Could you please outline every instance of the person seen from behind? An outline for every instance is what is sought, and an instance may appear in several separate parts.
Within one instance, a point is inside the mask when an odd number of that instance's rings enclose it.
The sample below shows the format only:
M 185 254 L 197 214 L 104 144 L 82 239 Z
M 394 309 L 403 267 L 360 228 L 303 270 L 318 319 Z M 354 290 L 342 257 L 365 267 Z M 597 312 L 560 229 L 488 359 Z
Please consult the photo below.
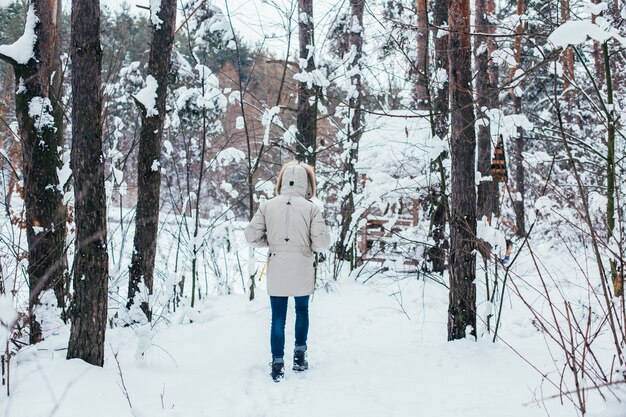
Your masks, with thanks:
M 267 290 L 269 295 L 272 315 L 270 341 L 272 357 L 271 376 L 277 383 L 284 375 L 285 324 L 289 297 L 294 297 L 296 314 L 295 327 L 295 344 L 292 370 L 299 372 L 308 370 L 308 362 L 306 357 L 309 322 L 308 308 L 310 295 L 314 293 L 316 264 L 314 253 L 328 249 L 330 242 L 330 235 L 319 208 L 312 200 L 316 191 L 315 173 L 312 167 L 304 163 L 293 161 L 284 165 L 279 174 L 276 186 L 277 196 L 261 203 L 257 211 L 244 232 L 246 239 L 253 247 L 268 247 L 267 276 Z

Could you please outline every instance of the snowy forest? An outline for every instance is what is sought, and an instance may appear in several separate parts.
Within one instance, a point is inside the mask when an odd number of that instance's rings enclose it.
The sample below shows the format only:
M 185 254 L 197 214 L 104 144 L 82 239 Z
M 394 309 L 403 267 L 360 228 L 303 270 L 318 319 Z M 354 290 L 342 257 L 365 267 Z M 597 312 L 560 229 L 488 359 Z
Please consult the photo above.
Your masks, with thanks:
M 623 287 L 626 256 L 626 132 L 622 118 L 626 100 L 626 0 L 0 0 L 0 415 L 11 417 L 131 416 L 136 417 L 257 416 L 626 417 L 626 300 Z M 314 261 L 306 367 L 297 368 L 299 300 L 288 306 L 284 373 L 275 376 L 274 301 L 270 285 L 276 273 L 274 249 L 249 245 L 248 229 L 283 192 L 281 167 L 294 160 L 314 167 L 313 191 L 306 204 L 322 216 L 330 236 L 329 249 L 304 248 Z M 296 278 L 306 271 L 290 266 L 283 273 Z

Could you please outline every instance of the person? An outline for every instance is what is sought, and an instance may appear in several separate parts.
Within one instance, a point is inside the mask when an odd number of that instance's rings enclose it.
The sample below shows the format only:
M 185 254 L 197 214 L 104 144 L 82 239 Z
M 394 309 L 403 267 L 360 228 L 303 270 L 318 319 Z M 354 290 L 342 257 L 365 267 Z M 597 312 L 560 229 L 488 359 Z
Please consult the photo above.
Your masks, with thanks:
M 246 241 L 255 247 L 268 247 L 267 276 L 267 291 L 269 295 L 272 315 L 270 337 L 270 344 L 272 356 L 271 377 L 277 382 L 284 377 L 285 324 L 289 297 L 294 297 L 296 314 L 295 327 L 295 344 L 292 369 L 297 372 L 308 370 L 308 362 L 306 358 L 309 319 L 308 308 L 310 295 L 314 292 L 315 280 L 315 252 L 326 250 L 330 244 L 330 236 L 319 207 L 312 200 L 316 191 L 316 183 L 314 169 L 305 163 L 293 161 L 283 165 L 278 176 L 276 187 L 277 196 L 261 203 L 257 211 L 245 230 Z

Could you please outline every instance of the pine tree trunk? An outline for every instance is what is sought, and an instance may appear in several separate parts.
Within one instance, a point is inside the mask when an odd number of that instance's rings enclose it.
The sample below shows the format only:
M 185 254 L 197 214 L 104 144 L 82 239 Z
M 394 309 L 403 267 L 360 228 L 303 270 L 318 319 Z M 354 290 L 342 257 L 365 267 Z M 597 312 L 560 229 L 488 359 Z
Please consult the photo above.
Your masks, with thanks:
M 435 244 L 426 251 L 426 257 L 430 261 L 432 271 L 440 273 L 445 272 L 446 251 L 448 244 L 445 227 L 448 219 L 448 201 L 446 189 L 446 173 L 443 161 L 448 157 L 447 152 L 443 152 L 431 165 L 431 170 L 438 175 L 439 182 L 432 186 L 429 195 L 431 209 L 430 216 L 430 236 Z M 433 102 L 434 122 L 434 130 L 436 135 L 443 140 L 448 139 L 449 93 L 449 83 L 447 79 L 437 85 Z M 437 33 L 433 35 L 435 51 L 435 68 L 448 72 L 448 35 L 445 31 L 443 36 Z M 449 0 L 433 0 L 433 24 L 437 27 L 442 27 L 448 23 L 448 8 Z
M 471 68 L 470 9 L 469 0 L 458 0 L 450 3 L 449 14 L 449 71 L 451 106 L 451 168 L 450 225 L 451 246 L 450 251 L 450 288 L 448 318 L 448 340 L 466 338 L 466 328 L 471 327 L 470 333 L 476 337 L 476 291 L 474 283 L 475 278 L 476 216 L 475 169 L 475 151 L 476 141 L 474 127 L 475 120 L 472 93 L 472 72 L 467 70 Z
M 478 142 L 477 153 L 477 168 L 482 178 L 478 186 L 477 197 L 477 219 L 485 217 L 490 220 L 498 199 L 498 184 L 491 179 L 491 158 L 492 154 L 490 120 L 484 109 L 490 109 L 497 106 L 497 78 L 493 77 L 491 54 L 495 48 L 495 43 L 492 36 L 487 36 L 495 33 L 495 27 L 490 21 L 493 11 L 490 6 L 493 5 L 493 0 L 475 0 L 475 18 L 476 32 L 488 34 L 485 36 L 477 36 L 475 41 L 476 103 L 477 118 L 482 119 L 477 128 L 477 138 Z
M 37 320 L 35 311 L 41 292 L 56 288 L 62 283 L 66 264 L 64 246 L 66 229 L 65 207 L 62 201 L 62 190 L 59 186 L 57 170 L 61 165 L 58 149 L 61 135 L 56 133 L 63 130 L 61 126 L 57 127 L 50 119 L 55 120 L 53 112 L 51 92 L 51 73 L 54 66 L 56 45 L 59 36 L 59 23 L 57 19 L 57 7 L 62 7 L 58 1 L 31 0 L 28 4 L 38 20 L 34 27 L 36 39 L 33 51 L 35 56 L 26 63 L 17 62 L 10 57 L 0 55 L 2 59 L 13 65 L 16 86 L 24 85 L 22 91 L 16 95 L 16 114 L 22 146 L 24 197 L 26 213 L 26 232 L 28 244 L 28 256 L 30 331 L 30 342 L 35 343 L 42 340 L 41 328 Z M 64 303 L 62 294 L 56 293 L 59 302 Z
M 604 67 L 603 62 L 601 42 L 593 40 L 593 52 L 596 81 L 598 85 L 604 84 Z M 597 15 L 591 15 L 591 22 L 595 24 L 596 22 Z M 591 0 L 595 4 L 599 4 L 602 0 Z
M 516 192 L 513 196 L 513 204 L 516 220 L 516 234 L 521 237 L 525 236 L 525 182 L 525 168 L 523 164 L 523 153 L 525 150 L 525 144 L 524 129 L 521 127 L 517 127 L 517 135 L 515 139 L 513 157 L 514 155 L 515 177 L 514 175 Z M 515 77 L 517 69 L 521 68 L 522 54 L 522 38 L 523 30 L 521 17 L 525 11 L 525 4 L 524 0 L 517 0 L 517 15 L 520 16 L 519 23 L 516 29 L 516 35 L 514 43 L 514 55 L 517 63 L 516 67 L 511 69 L 511 78 Z M 515 112 L 517 114 L 522 114 L 523 104 L 521 95 L 516 94 L 515 89 L 512 90 Z
M 304 161 L 314 166 L 316 158 L 317 114 L 317 101 L 319 98 L 317 86 L 308 87 L 306 82 L 300 82 L 298 93 L 297 126 L 298 131 L 297 136 L 298 143 L 297 148 L 297 156 L 298 160 Z M 315 64 L 312 50 L 310 54 L 309 47 L 314 47 L 313 0 L 298 0 L 299 32 L 299 52 L 301 63 L 303 59 L 306 64 L 304 70 L 311 73 L 315 68 Z
M 139 143 L 138 166 L 138 196 L 135 221 L 134 249 L 129 274 L 128 307 L 132 305 L 134 297 L 143 281 L 149 294 L 153 293 L 153 285 L 159 214 L 161 175 L 160 166 L 161 146 L 165 116 L 165 108 L 168 84 L 168 73 L 170 65 L 174 35 L 176 15 L 176 0 L 161 0 L 160 9 L 156 16 L 163 22 L 158 26 L 152 25 L 152 42 L 148 67 L 148 74 L 153 76 L 157 82 L 156 115 L 148 115 L 145 108 L 141 108 L 141 114 L 142 124 Z M 142 302 L 141 307 L 149 320 L 151 320 L 151 309 L 147 302 Z
M 102 106 L 101 83 L 101 67 L 102 51 L 100 41 L 100 1 L 72 0 L 72 26 L 70 54 L 72 62 L 72 147 L 71 163 L 74 177 L 76 235 L 73 284 L 74 296 L 70 309 L 71 329 L 67 358 L 79 358 L 91 364 L 102 366 L 104 361 L 104 342 L 107 317 L 108 267 L 106 217 L 106 200 L 104 184 L 104 159 L 102 147 L 102 136 L 101 113 Z
M 355 241 L 354 233 L 348 239 L 355 209 L 354 202 L 354 196 L 358 191 L 358 175 L 355 168 L 358 159 L 359 143 L 363 132 L 362 97 L 362 81 L 361 72 L 362 68 L 363 34 L 363 19 L 365 0 L 350 0 L 351 13 L 348 51 L 354 48 L 356 52 L 352 61 L 349 65 L 351 84 L 355 89 L 356 94 L 349 99 L 350 116 L 351 116 L 348 135 L 348 142 L 349 150 L 346 162 L 346 179 L 350 185 L 350 192 L 342 205 L 342 221 L 339 240 L 338 255 L 340 259 L 351 261 L 351 267 L 356 266 L 354 261 Z
M 574 109 L 576 95 L 574 90 L 569 90 L 571 86 L 571 81 L 574 81 L 574 53 L 571 46 L 565 49 L 562 54 L 563 80 L 564 97 L 567 105 L 567 110 L 565 113 L 566 120 L 570 123 L 573 119 L 572 114 L 573 107 Z M 561 25 L 570 20 L 570 4 L 569 0 L 560 0 L 560 5 Z
M 428 10 L 427 4 L 429 0 L 417 0 L 416 5 L 417 38 L 416 49 L 417 54 L 416 63 L 417 78 L 416 89 L 416 108 L 419 110 L 428 110 L 430 106 L 428 79 L 429 47 Z

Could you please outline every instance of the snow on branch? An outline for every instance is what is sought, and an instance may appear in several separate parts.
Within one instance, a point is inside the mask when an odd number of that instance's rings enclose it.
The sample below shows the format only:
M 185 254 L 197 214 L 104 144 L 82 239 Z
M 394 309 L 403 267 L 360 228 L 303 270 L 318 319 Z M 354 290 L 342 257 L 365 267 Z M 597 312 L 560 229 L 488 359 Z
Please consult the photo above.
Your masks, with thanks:
M 556 28 L 550 35 L 547 40 L 555 46 L 565 48 L 570 45 L 577 45 L 585 42 L 589 38 L 593 39 L 600 42 L 605 42 L 613 38 L 620 42 L 622 45 L 626 46 L 626 38 L 622 37 L 605 19 L 597 18 L 598 24 L 587 21 L 569 21 Z
M 32 59 L 35 57 L 34 48 L 37 38 L 35 34 L 35 27 L 39 20 L 35 13 L 34 5 L 31 3 L 28 10 L 24 32 L 20 38 L 12 44 L 8 45 L 0 45 L 0 57 L 18 64 L 25 65 Z
M 294 79 L 303 83 L 306 83 L 308 88 L 311 88 L 315 85 L 324 88 L 329 87 L 330 83 L 323 72 L 318 69 L 315 69 L 310 72 L 306 72 L 306 60 L 301 59 L 300 64 L 301 72 L 293 76 Z
M 269 145 L 269 137 L 271 125 L 274 124 L 284 129 L 282 122 L 278 116 L 280 112 L 280 106 L 276 106 L 265 110 L 262 116 L 262 121 L 261 119 L 262 124 L 265 128 L 263 142 L 265 146 Z

